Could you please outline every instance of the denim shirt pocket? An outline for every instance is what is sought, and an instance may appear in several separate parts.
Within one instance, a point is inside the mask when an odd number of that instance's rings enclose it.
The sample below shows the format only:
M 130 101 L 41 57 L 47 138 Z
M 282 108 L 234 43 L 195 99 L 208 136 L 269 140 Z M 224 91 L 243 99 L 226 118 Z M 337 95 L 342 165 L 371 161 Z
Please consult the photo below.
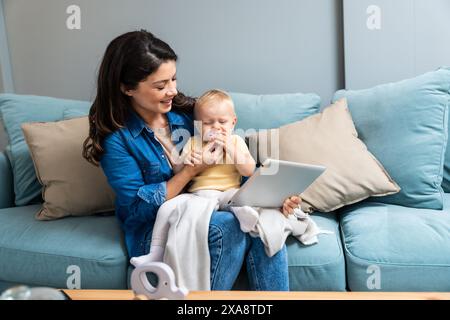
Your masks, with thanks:
M 161 182 L 161 175 L 162 177 L 161 171 L 161 167 L 159 162 L 147 162 L 143 164 L 142 165 L 142 169 L 144 180 L 146 184 L 155 183 Z

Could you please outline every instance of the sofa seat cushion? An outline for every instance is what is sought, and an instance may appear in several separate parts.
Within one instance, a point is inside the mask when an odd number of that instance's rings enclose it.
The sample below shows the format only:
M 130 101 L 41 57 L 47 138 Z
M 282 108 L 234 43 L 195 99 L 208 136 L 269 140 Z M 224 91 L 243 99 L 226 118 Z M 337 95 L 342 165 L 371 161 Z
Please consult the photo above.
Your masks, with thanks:
M 336 215 L 332 214 L 318 213 L 312 215 L 314 220 L 320 228 L 335 232 L 331 234 L 318 235 L 319 243 L 308 246 L 303 245 L 296 239 L 292 237 L 288 237 L 286 244 L 288 253 L 290 291 L 346 291 L 345 261 L 339 233 L 339 226 Z M 248 280 L 244 265 L 239 276 L 234 285 L 233 290 L 249 290 Z
M 337 216 L 333 213 L 316 213 L 311 215 L 314 220 L 320 228 L 332 231 L 333 234 L 318 235 L 319 243 L 308 246 L 303 245 L 296 239 L 292 237 L 288 237 L 287 242 L 290 286 L 290 290 L 297 291 L 346 291 L 345 261 L 339 231 L 339 226 Z
M 347 277 L 349 289 L 355 291 L 450 291 L 450 194 L 444 194 L 444 210 L 418 209 L 394 205 L 366 201 L 340 210 L 340 216 L 341 230 L 347 265 Z
M 127 273 L 128 261 L 121 231 L 114 215 L 102 216 L 70 217 L 63 219 L 51 221 L 41 221 L 35 220 L 34 216 L 40 205 L 29 206 L 0 209 L 0 282 L 5 281 L 36 286 L 48 286 L 62 288 L 78 283 L 77 275 L 79 274 L 79 284 L 82 289 L 96 288 L 113 289 L 121 289 L 127 286 Z

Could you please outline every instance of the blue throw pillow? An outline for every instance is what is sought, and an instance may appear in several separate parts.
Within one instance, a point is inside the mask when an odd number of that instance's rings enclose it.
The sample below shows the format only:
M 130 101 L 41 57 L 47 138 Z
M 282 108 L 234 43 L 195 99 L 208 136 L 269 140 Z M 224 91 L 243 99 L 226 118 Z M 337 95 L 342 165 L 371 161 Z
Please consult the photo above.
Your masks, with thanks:
M 300 93 L 284 94 L 258 95 L 229 92 L 235 105 L 235 110 L 238 120 L 236 125 L 236 129 L 266 129 L 277 128 L 281 126 L 301 120 L 318 112 L 320 108 L 321 102 L 320 97 L 316 94 L 311 93 L 307 94 Z
M 3 122 L 8 138 L 9 143 L 6 149 L 7 154 L 12 166 L 14 182 L 15 202 L 16 206 L 21 206 L 36 202 L 42 201 L 41 194 L 41 186 L 36 177 L 33 163 L 27 146 L 22 133 L 21 124 L 28 122 L 45 122 L 62 120 L 64 115 L 64 111 L 68 109 L 75 109 L 87 113 L 92 103 L 85 101 L 78 101 L 38 96 L 6 94 L 0 94 L 0 118 Z
M 450 193 L 450 137 L 447 141 L 447 145 L 444 163 L 444 170 L 442 186 L 445 193 Z M 449 117 L 449 128 L 450 126 L 450 115 Z M 450 70 L 450 67 L 448 67 L 447 70 Z M 450 108 L 450 103 L 449 105 L 449 110 Z
M 72 119 L 75 118 L 87 116 L 89 114 L 89 110 L 69 109 L 68 109 L 64 111 L 63 115 L 63 119 L 66 120 Z
M 349 90 L 342 90 L 337 92 L 334 97 L 334 101 L 346 96 L 359 137 L 367 146 L 401 188 L 400 192 L 394 195 L 373 199 L 374 201 L 419 208 L 438 209 L 443 209 L 443 191 L 442 187 L 444 158 L 447 144 L 448 126 L 448 107 L 450 96 L 450 68 L 441 68 L 414 78 L 394 83 L 380 85 L 369 89 L 353 91 Z

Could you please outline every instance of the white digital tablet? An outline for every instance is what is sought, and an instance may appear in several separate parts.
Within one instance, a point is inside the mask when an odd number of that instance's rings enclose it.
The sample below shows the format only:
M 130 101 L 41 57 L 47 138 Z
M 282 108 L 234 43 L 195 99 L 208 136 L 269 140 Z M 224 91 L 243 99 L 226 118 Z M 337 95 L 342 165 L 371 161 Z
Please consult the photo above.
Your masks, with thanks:
M 230 200 L 228 204 L 232 206 L 248 206 L 277 208 L 281 207 L 285 199 L 293 195 L 299 195 L 304 191 L 324 172 L 326 168 L 322 166 L 305 164 L 280 160 L 270 159 L 266 159 L 262 165 L 255 172 L 241 187 Z

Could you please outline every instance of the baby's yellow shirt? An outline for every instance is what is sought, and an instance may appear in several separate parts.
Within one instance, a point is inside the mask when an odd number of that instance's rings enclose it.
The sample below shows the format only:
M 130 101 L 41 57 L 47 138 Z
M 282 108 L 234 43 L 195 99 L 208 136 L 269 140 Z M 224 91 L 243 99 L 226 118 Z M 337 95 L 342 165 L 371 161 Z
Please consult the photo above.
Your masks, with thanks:
M 239 188 L 242 177 L 229 156 L 224 154 L 223 164 L 218 164 L 206 169 L 192 179 L 191 184 L 188 189 L 188 192 L 194 192 L 199 190 L 210 189 L 224 191 L 233 188 Z M 196 144 L 198 146 L 200 145 L 204 146 L 208 142 L 202 142 L 199 136 L 195 136 L 190 138 L 183 149 L 183 153 L 188 154 Z M 244 140 L 239 135 L 231 135 L 232 141 L 236 148 L 242 150 L 248 150 Z

